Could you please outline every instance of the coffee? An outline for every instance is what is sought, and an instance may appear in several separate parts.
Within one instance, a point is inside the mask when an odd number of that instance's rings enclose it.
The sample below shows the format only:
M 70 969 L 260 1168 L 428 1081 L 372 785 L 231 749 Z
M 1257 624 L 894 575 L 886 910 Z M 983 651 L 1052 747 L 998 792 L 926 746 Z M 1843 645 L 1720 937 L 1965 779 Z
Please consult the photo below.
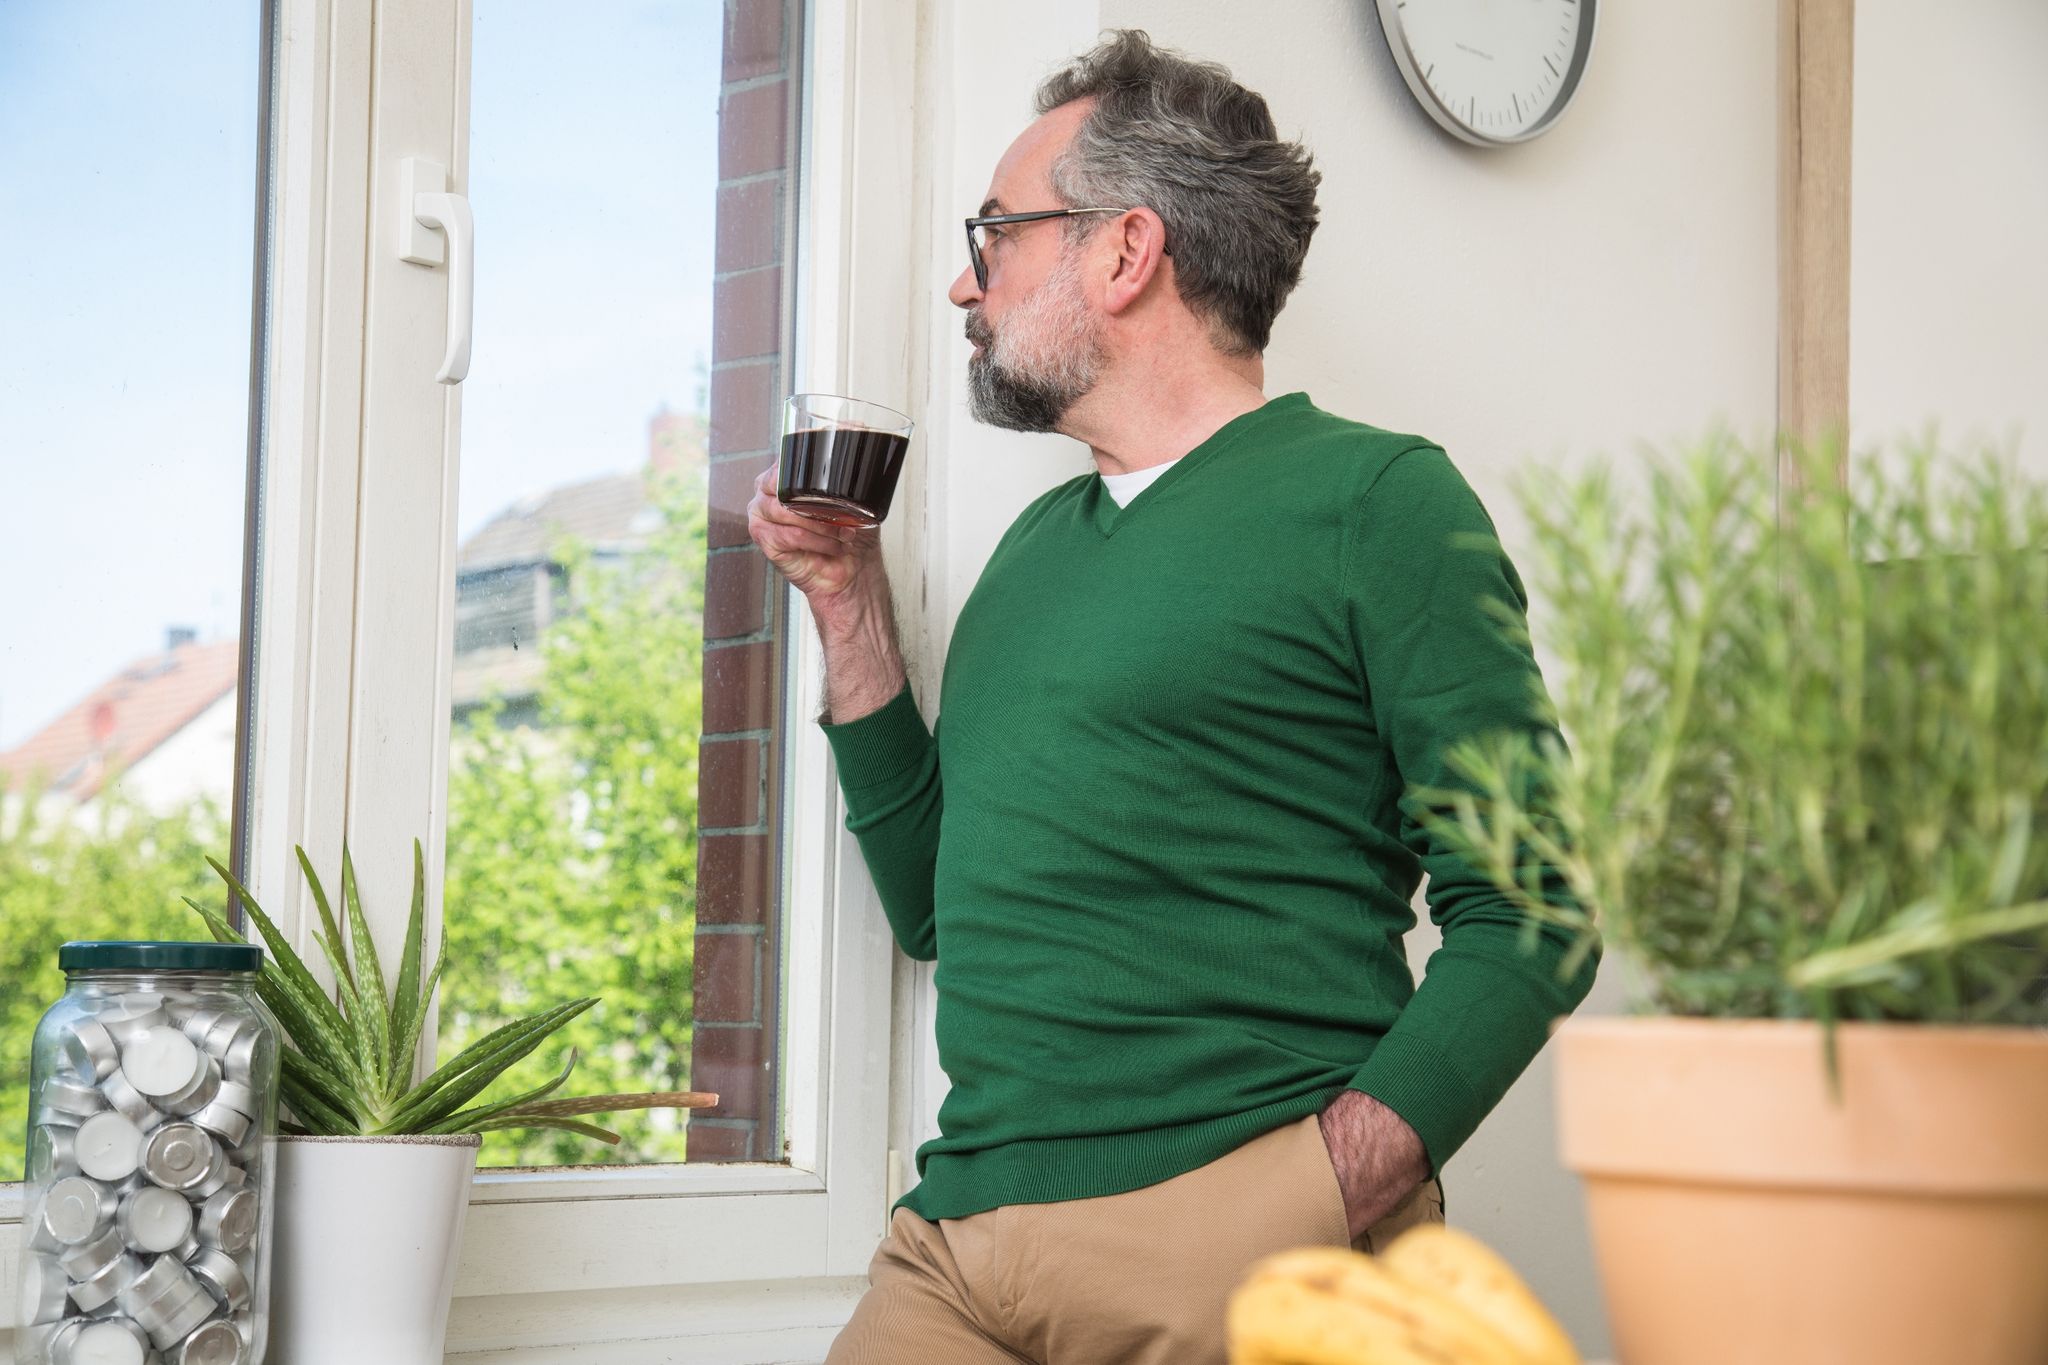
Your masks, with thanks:
M 837 426 L 798 429 L 782 437 L 777 497 L 794 511 L 837 526 L 876 527 L 887 515 L 908 445 L 907 435 L 861 427 Z

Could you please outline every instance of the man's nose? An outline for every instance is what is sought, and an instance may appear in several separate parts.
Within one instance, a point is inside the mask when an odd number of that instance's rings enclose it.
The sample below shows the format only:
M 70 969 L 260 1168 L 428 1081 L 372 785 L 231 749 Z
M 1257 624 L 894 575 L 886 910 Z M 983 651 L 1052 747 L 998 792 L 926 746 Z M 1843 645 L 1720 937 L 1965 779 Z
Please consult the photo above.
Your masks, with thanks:
M 951 286 L 948 296 L 950 301 L 954 306 L 964 309 L 971 307 L 982 300 L 982 291 L 975 280 L 971 265 L 962 270 Z

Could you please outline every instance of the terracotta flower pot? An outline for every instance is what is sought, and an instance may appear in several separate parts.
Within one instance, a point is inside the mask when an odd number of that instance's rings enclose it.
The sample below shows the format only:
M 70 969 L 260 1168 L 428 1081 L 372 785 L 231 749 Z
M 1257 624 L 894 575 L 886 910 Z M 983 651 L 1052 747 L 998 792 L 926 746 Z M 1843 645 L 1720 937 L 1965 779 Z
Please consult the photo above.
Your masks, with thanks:
M 1800 1021 L 1587 1017 L 1568 1020 L 1556 1035 L 1562 1159 L 1585 1180 L 1593 1239 L 1620 1365 L 2013 1365 L 2048 1361 L 2048 1031 L 1850 1023 L 1839 1028 L 1842 1104 L 1829 1100 L 1818 1025 Z

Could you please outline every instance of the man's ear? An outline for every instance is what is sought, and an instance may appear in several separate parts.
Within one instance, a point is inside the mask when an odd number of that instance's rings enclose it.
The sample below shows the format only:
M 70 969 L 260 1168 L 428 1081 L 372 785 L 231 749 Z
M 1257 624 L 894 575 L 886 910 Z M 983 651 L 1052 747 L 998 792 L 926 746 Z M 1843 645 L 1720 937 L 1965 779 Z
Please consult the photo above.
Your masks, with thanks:
M 1116 253 L 1104 286 L 1103 307 L 1111 315 L 1120 314 L 1135 303 L 1162 272 L 1170 269 L 1165 252 L 1165 229 L 1162 221 L 1152 209 L 1139 207 L 1127 211 L 1114 220 L 1104 235 Z

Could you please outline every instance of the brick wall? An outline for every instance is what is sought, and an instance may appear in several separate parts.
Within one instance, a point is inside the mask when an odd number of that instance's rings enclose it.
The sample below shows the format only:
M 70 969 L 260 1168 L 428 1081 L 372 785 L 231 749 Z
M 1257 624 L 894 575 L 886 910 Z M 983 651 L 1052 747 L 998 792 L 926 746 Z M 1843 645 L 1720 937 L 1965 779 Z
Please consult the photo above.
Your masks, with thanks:
M 703 735 L 700 754 L 699 849 L 691 1086 L 721 1093 L 720 1106 L 690 1113 L 687 1150 L 690 1161 L 781 1160 L 782 1137 L 776 1130 L 779 1018 L 779 840 L 784 611 L 770 568 L 746 536 L 746 510 L 754 477 L 773 460 L 786 382 L 785 268 L 792 204 L 800 6 L 793 0 L 726 0 L 721 98 L 709 439 L 709 544 L 704 613 Z

